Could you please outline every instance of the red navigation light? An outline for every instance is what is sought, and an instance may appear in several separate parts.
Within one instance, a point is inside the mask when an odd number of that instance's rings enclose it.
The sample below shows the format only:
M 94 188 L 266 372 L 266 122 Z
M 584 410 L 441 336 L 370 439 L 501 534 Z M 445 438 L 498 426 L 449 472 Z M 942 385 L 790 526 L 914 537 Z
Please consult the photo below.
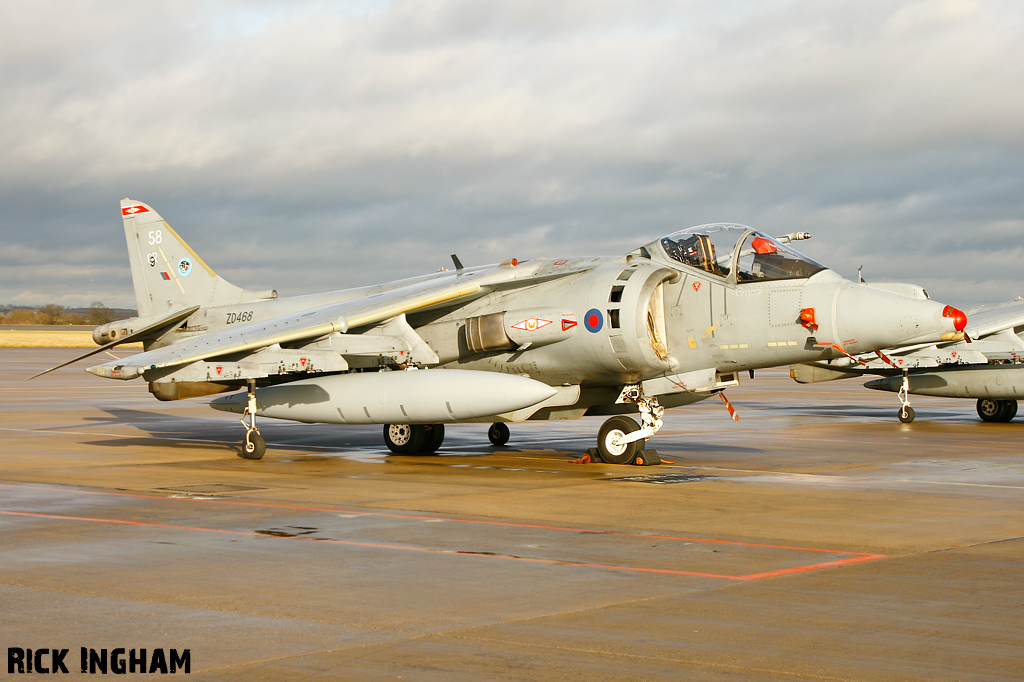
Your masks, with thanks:
M 954 323 L 954 327 L 956 331 L 961 332 L 964 330 L 967 324 L 967 317 L 965 313 L 960 310 L 948 305 L 947 305 L 942 312 L 942 316 L 945 317 L 952 318 Z

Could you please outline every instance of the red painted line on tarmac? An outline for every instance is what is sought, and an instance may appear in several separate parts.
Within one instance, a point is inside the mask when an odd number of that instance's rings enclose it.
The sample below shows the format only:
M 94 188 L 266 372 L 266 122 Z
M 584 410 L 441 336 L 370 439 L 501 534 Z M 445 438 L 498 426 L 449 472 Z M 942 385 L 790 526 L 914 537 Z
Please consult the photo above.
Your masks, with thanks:
M 876 554 L 863 554 L 858 556 L 822 563 L 777 570 L 754 574 L 738 577 L 738 579 L 748 581 L 757 580 L 765 578 L 811 571 L 869 561 L 888 558 L 888 555 Z
M 111 519 L 58 515 L 0 510 L 0 514 L 49 519 L 111 524 L 164 529 L 238 535 L 261 538 L 327 543 L 370 548 L 420 552 L 447 555 L 506 560 L 633 572 L 703 577 L 730 580 L 744 580 L 744 577 L 697 572 L 591 563 L 496 554 L 490 553 L 440 549 L 434 548 L 339 540 L 336 539 L 270 535 L 249 531 L 239 531 Z
M 848 556 L 837 560 L 740 576 L 736 576 L 698 572 L 576 562 L 410 546 L 393 545 L 320 538 L 274 536 L 248 531 L 221 530 L 208 528 L 118 520 L 64 516 L 0 510 L 0 514 L 27 516 L 179 530 L 313 541 L 374 548 L 481 557 L 634 572 L 703 577 L 742 581 L 750 581 L 888 558 L 888 555 L 805 547 L 776 545 L 668 535 L 635 533 L 570 527 L 450 518 L 434 516 L 357 511 L 212 499 L 183 498 L 132 493 L 122 493 L 0 483 L 0 487 L 6 487 L 92 495 L 112 496 L 178 502 L 189 502 L 297 511 L 310 511 L 358 516 L 396 518 L 567 532 L 649 539 L 656 539 L 791 551 L 813 552 Z
M 360 516 L 439 521 L 468 524 L 572 532 L 630 537 L 649 539 L 659 539 L 784 550 L 849 555 L 856 557 L 887 558 L 888 555 L 879 555 L 843 550 L 779 545 L 679 536 L 649 534 L 581 528 L 453 518 L 434 516 L 362 511 L 235 501 L 231 500 L 205 499 L 97 491 L 53 487 L 6 484 L 0 483 L 0 487 L 8 487 L 80 494 L 111 496 L 178 502 L 189 502 L 299 511 L 309 511 Z

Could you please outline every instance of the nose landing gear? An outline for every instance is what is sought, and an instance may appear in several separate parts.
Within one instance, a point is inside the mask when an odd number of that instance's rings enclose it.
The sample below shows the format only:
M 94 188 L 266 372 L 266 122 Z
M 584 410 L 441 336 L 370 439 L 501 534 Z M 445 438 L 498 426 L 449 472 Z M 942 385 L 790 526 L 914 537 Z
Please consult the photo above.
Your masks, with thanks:
M 633 419 L 623 416 L 616 416 L 609 419 L 603 424 L 599 432 L 596 454 L 603 461 L 614 464 L 626 464 L 635 462 L 639 464 L 657 464 L 661 461 L 656 452 L 643 449 L 644 441 L 657 433 L 663 425 L 664 408 L 659 403 L 656 398 L 644 396 L 640 385 L 625 386 L 618 402 L 630 402 L 635 404 L 640 412 L 642 425 L 638 425 Z
M 616 416 L 607 420 L 599 430 L 597 451 L 600 457 L 604 462 L 614 464 L 630 464 L 635 458 L 640 446 L 640 441 L 628 441 L 627 437 L 640 430 L 639 424 L 634 420 L 625 416 Z

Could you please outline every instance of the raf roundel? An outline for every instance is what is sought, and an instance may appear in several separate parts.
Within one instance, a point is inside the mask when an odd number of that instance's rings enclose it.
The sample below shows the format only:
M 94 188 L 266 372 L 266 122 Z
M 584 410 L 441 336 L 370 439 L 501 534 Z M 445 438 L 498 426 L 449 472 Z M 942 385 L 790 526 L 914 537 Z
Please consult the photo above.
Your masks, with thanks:
M 177 268 L 179 276 L 186 277 L 191 273 L 192 268 L 192 264 L 190 258 L 183 258 L 178 262 Z
M 593 333 L 599 332 L 603 326 L 603 314 L 597 309 L 591 309 L 584 315 L 584 323 L 587 330 Z

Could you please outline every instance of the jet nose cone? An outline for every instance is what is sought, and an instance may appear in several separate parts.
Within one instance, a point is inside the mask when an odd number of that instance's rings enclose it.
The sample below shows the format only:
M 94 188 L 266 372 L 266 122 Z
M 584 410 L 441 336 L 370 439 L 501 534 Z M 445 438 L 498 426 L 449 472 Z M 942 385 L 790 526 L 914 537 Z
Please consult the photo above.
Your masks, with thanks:
M 942 312 L 943 317 L 952 318 L 954 325 L 954 329 L 958 332 L 963 332 L 967 324 L 967 317 L 965 313 L 958 309 L 951 306 L 947 305 Z
M 968 321 L 961 311 L 934 301 L 870 287 L 865 285 L 856 284 L 842 290 L 836 302 L 836 332 L 842 345 L 851 353 L 868 352 L 920 343 L 931 343 L 962 338 L 962 331 Z

